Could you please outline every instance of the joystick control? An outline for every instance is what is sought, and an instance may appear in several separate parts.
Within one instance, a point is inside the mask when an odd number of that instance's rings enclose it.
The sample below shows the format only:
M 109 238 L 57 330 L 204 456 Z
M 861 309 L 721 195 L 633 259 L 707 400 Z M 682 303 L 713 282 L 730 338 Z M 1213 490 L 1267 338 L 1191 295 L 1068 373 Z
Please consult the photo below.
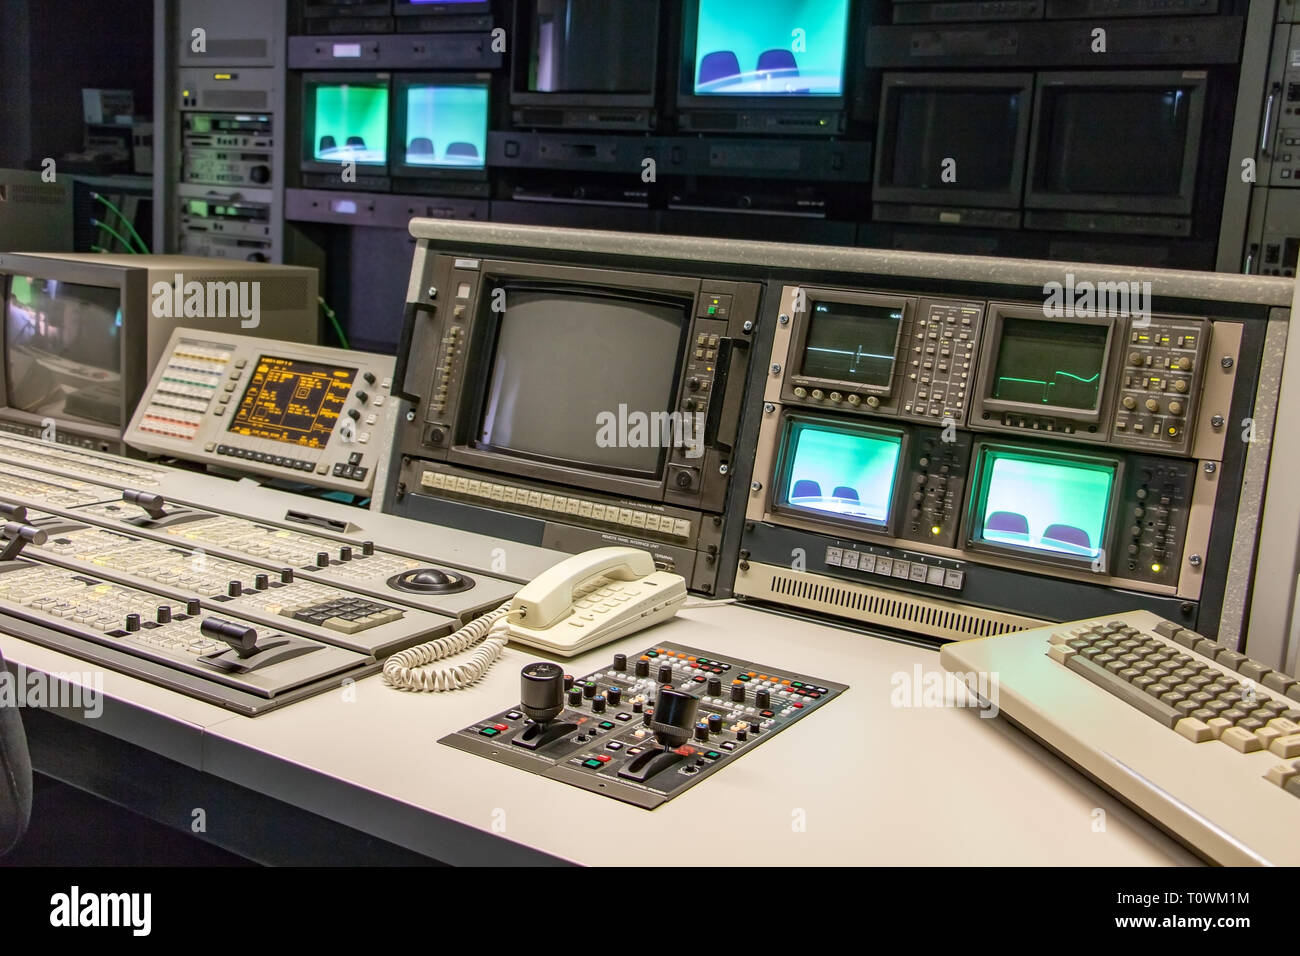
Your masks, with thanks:
M 520 708 L 533 722 L 511 740 L 512 745 L 535 751 L 579 729 L 575 723 L 555 720 L 563 712 L 565 700 L 565 676 L 563 668 L 551 662 L 537 662 L 525 666 L 521 672 Z M 569 704 L 582 700 L 575 687 L 568 692 Z
M 661 747 L 649 748 L 629 762 L 619 773 L 620 777 L 641 782 L 676 765 L 686 757 L 673 748 L 680 748 L 692 737 L 697 723 L 698 701 L 692 694 L 665 687 L 659 693 L 652 713 L 647 709 L 647 723 Z

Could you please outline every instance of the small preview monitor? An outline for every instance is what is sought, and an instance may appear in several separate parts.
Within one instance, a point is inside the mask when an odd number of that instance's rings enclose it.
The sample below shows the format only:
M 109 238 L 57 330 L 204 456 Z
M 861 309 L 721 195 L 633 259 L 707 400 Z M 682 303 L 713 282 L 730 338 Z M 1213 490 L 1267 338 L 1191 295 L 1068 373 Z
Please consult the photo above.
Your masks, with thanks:
M 684 66 L 691 71 L 682 92 L 698 98 L 841 98 L 844 94 L 847 43 L 851 9 L 849 0 L 751 0 L 739 5 L 731 0 L 692 0 L 686 6 Z
M 679 380 L 683 340 L 689 324 L 690 302 L 637 294 L 627 290 L 574 286 L 537 287 L 509 282 L 497 286 L 490 298 L 504 302 L 488 372 L 476 448 L 509 457 L 591 472 L 652 480 L 662 479 L 668 450 L 678 437 L 701 440 L 693 431 L 689 434 L 671 416 Z
M 356 369 L 273 356 L 262 355 L 227 430 L 245 436 L 292 444 L 307 448 L 324 448 L 328 443 L 342 414 L 357 373 Z
M 659 27 L 659 5 L 641 0 L 525 0 L 521 4 L 521 28 L 527 30 L 527 60 L 516 73 L 512 102 L 591 104 L 598 102 L 651 105 L 653 101 Z
M 391 167 L 396 175 L 444 178 L 486 178 L 486 169 L 490 79 L 487 75 L 424 74 L 397 76 L 393 85 L 396 103 L 395 136 Z
M 932 74 L 890 73 L 883 78 L 874 197 L 876 201 L 1003 208 L 1019 208 L 1022 196 L 1033 87 L 1033 74 Z
M 888 389 L 892 381 L 904 311 L 902 305 L 820 300 L 810 302 L 810 311 L 801 367 L 801 375 L 868 388 Z
M 1025 204 L 1027 208 L 1188 215 L 1192 209 L 1207 81 L 1204 71 L 1039 74 L 1035 103 L 1030 165 Z
M 7 388 L 6 404 L 12 409 L 62 421 L 70 420 L 119 428 L 122 424 L 122 367 L 123 318 L 120 288 L 94 286 L 32 276 L 11 275 L 5 299 L 4 359 Z
M 302 169 L 314 172 L 337 172 L 352 162 L 359 173 L 384 174 L 388 170 L 390 80 L 388 74 L 317 73 L 303 75 L 303 114 L 304 148 Z
M 976 452 L 976 481 L 968 524 L 970 544 L 981 548 L 1061 561 L 1091 564 L 1103 555 L 1110 529 L 1112 493 L 1119 481 L 1119 460 L 1011 446 L 983 445 Z
M 774 499 L 774 508 L 883 532 L 889 529 L 895 506 L 899 468 L 903 453 L 904 432 L 897 429 L 835 422 L 831 420 L 791 416 L 786 420 Z

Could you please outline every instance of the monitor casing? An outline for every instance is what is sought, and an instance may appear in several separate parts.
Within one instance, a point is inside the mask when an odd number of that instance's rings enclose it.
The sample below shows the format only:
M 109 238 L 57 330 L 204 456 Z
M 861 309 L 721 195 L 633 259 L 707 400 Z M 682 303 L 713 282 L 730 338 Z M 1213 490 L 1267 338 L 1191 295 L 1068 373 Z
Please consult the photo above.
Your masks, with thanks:
M 173 287 L 177 273 L 187 282 L 259 281 L 260 323 L 254 328 L 244 329 L 238 317 L 213 320 L 213 331 L 223 335 L 255 335 L 289 342 L 314 343 L 318 341 L 318 271 L 312 268 L 168 255 L 0 253 L 0 290 L 7 306 L 9 276 L 20 275 L 104 288 L 114 288 L 120 291 L 122 316 L 121 359 L 122 403 L 119 428 L 70 419 L 54 419 L 55 441 L 117 453 L 128 451 L 121 439 L 153 372 L 175 328 L 201 324 L 203 320 L 192 317 L 154 317 L 152 288 L 161 281 Z M 46 417 L 8 406 L 8 363 L 0 360 L 0 429 L 42 438 Z

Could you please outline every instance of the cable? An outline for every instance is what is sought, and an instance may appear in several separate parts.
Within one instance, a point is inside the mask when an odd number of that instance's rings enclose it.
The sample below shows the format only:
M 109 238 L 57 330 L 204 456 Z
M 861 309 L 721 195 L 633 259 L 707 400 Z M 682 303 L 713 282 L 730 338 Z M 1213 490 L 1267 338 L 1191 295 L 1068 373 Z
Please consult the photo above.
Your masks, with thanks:
M 410 648 L 392 656 L 384 663 L 383 678 L 386 683 L 400 690 L 441 692 L 455 690 L 468 686 L 479 680 L 500 655 L 508 640 L 506 618 L 510 613 L 510 601 L 478 618 L 446 637 Z M 475 648 L 469 660 L 459 664 L 431 668 L 431 663 L 471 648 Z
M 343 347 L 350 349 L 350 345 L 347 337 L 335 313 L 329 306 L 322 297 L 318 296 L 318 301 L 323 311 L 332 323 L 336 333 Z
M 122 222 L 139 243 L 140 249 L 144 254 L 149 254 L 150 250 L 131 222 L 118 207 L 101 194 L 92 191 L 91 196 L 95 199 L 102 203 L 111 211 L 116 214 Z
M 117 239 L 130 254 L 138 254 L 137 250 L 118 232 L 106 223 L 93 217 L 90 221 L 92 226 L 102 229 L 110 234 Z
M 737 599 L 733 598 L 728 599 L 688 601 L 680 605 L 680 609 L 708 608 L 738 603 Z
M 101 246 L 92 243 L 90 247 L 92 252 L 101 253 L 106 253 L 109 251 Z

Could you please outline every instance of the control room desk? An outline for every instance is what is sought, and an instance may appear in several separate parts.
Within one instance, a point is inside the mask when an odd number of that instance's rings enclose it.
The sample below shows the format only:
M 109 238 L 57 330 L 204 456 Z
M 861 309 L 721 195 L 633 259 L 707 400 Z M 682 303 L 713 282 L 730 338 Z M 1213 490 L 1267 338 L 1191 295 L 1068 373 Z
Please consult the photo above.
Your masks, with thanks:
M 392 859 L 365 849 L 382 841 L 451 864 L 556 863 L 646 865 L 687 863 L 707 836 L 720 851 L 707 862 L 742 866 L 798 864 L 1148 865 L 1196 863 L 1194 856 L 1002 719 L 982 719 L 973 709 L 894 707 L 892 675 L 939 671 L 936 651 L 734 605 L 687 609 L 674 621 L 587 653 L 565 667 L 580 676 L 606 663 L 617 650 L 630 654 L 659 641 L 671 641 L 850 684 L 847 692 L 725 769 L 651 812 L 452 749 L 436 740 L 517 700 L 520 667 L 539 656 L 512 645 L 481 683 L 464 691 L 434 695 L 396 692 L 376 675 L 356 683 L 354 701 L 335 690 L 250 719 L 114 672 L 104 672 L 105 710 L 97 720 L 39 714 L 30 723 L 36 767 L 185 830 L 196 808 L 204 808 L 208 839 L 264 862 L 361 862 Z M 85 671 L 89 664 L 2 634 L 0 647 L 11 664 L 48 672 Z M 281 853 L 270 845 L 270 832 L 291 834 L 299 852 Z M 290 827 L 265 827 L 269 807 L 297 816 Z M 330 829 L 357 837 L 350 845 L 331 836 Z M 64 730 L 81 735 L 78 743 L 61 742 Z

